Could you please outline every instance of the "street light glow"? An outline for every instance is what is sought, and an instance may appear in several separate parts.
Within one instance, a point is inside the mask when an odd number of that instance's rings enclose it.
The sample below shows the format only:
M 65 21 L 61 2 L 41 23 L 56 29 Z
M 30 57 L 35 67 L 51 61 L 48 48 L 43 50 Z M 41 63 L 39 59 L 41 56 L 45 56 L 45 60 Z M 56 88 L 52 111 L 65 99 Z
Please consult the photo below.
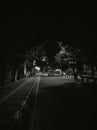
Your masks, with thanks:
M 40 69 L 40 67 L 36 66 L 35 69 L 39 71 Z

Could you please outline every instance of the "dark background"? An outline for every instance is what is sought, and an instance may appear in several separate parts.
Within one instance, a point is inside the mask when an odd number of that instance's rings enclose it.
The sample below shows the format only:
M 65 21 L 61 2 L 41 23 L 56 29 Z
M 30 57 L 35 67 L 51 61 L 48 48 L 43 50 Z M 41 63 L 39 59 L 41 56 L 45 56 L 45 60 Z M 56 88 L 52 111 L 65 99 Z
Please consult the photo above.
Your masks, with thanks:
M 53 53 L 54 54 L 56 43 L 56 41 L 73 41 L 74 44 L 78 46 L 84 46 L 88 49 L 89 49 L 93 54 L 95 49 L 96 51 L 96 30 L 97 22 L 96 24 L 97 19 L 95 15 L 71 15 L 73 16 L 57 15 L 52 16 L 44 15 L 33 15 L 33 13 L 32 9 L 28 8 L 25 8 L 21 10 L 16 9 L 18 10 L 12 11 L 12 10 L 7 12 L 7 16 L 4 16 L 2 23 L 0 25 L 0 50 L 0 56 L 1 54 L 3 58 L 7 53 L 7 55 L 12 51 L 19 49 L 23 51 L 23 48 L 31 48 L 34 44 L 34 46 L 39 45 L 46 41 L 47 41 L 46 47 L 47 47 L 49 51 L 50 49 L 51 57 Z

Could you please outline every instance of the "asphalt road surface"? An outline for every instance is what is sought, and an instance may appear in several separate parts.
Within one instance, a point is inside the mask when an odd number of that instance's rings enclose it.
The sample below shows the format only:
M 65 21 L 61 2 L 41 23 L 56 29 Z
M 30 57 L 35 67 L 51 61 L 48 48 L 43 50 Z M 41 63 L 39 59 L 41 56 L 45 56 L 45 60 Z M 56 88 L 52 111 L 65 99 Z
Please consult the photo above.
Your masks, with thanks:
M 80 84 L 74 81 L 73 77 L 65 76 L 60 77 L 56 76 L 52 77 L 44 76 L 35 76 L 37 77 L 26 78 L 11 84 L 7 85 L 3 88 L 0 88 L 0 130 L 2 130 L 3 127 L 7 129 L 8 128 L 8 124 L 9 122 L 18 110 L 21 110 L 21 104 L 23 109 L 20 115 L 16 116 L 18 118 L 16 124 L 11 127 L 7 130 L 58 130 L 60 129 L 69 130 L 90 130 L 88 129 L 96 130 L 97 126 L 96 124 L 97 114 L 96 115 L 97 107 L 96 108 L 97 100 L 97 92 L 96 88 L 90 85 Z
M 92 130 L 96 130 L 97 126 L 96 121 L 97 117 L 96 113 L 97 109 L 96 110 L 97 100 L 97 92 L 95 88 L 93 87 L 81 85 L 75 82 L 72 78 L 58 77 L 41 77 L 40 83 L 39 83 L 37 96 L 34 114 L 33 115 L 33 121 L 32 126 L 30 130 L 63 130 L 61 129 L 68 130 L 87 130 L 91 129 Z

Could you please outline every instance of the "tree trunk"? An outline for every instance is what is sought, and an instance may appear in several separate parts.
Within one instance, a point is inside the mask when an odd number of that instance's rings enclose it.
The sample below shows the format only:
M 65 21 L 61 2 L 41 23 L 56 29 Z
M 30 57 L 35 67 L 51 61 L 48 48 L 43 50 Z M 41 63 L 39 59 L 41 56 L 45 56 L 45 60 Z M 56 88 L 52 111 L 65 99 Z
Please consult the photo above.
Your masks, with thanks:
M 18 70 L 16 70 L 15 73 L 15 81 L 17 81 L 18 74 Z
M 24 75 L 26 78 L 27 72 L 27 63 L 25 61 L 24 66 Z

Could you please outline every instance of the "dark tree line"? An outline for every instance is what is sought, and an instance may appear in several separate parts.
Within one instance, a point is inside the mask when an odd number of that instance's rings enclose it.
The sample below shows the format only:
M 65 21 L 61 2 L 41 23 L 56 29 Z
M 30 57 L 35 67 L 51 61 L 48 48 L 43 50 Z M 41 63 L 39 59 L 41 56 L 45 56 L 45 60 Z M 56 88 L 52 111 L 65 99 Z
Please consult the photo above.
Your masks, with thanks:
M 22 78 L 27 76 L 33 74 L 34 68 L 33 62 L 36 61 L 38 66 L 40 63 L 40 59 L 43 58 L 41 57 L 46 55 L 46 53 L 43 47 L 45 43 L 42 43 L 44 44 L 34 46 L 36 45 L 31 46 L 28 48 L 26 48 L 22 46 L 21 47 L 17 45 L 18 46 L 12 47 L 9 49 L 5 46 L 2 46 L 2 49 L 0 51 L 0 60 L 1 58 L 0 65 L 0 84 L 1 86 L 5 84 L 10 82 L 15 81 Z
M 79 45 L 79 43 L 77 44 L 71 42 L 71 41 L 69 42 L 58 42 L 60 50 L 56 55 L 55 57 L 57 65 L 59 65 L 57 66 L 66 70 L 69 66 L 70 67 L 74 70 L 73 71 L 77 70 L 77 73 L 81 75 L 83 72 L 83 68 L 84 70 L 83 66 L 85 63 L 88 67 L 89 65 L 91 69 L 91 77 L 93 78 L 95 74 L 95 68 L 97 72 L 97 55 L 96 46 L 93 45 L 95 44 L 87 44 L 84 42 L 83 44 L 82 41 Z

